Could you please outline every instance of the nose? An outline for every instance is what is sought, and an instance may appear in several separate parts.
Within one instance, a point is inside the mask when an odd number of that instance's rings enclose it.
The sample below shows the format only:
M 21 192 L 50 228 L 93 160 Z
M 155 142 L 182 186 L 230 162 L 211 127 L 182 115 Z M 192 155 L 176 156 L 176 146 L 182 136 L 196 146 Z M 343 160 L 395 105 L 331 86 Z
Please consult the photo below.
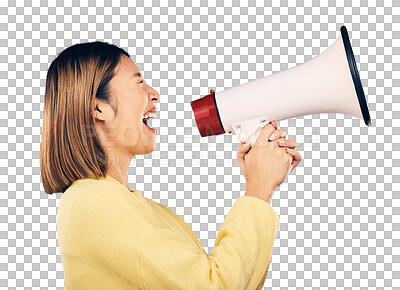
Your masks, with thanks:
M 160 99 L 160 94 L 152 87 L 150 87 L 149 96 L 151 102 L 158 102 Z

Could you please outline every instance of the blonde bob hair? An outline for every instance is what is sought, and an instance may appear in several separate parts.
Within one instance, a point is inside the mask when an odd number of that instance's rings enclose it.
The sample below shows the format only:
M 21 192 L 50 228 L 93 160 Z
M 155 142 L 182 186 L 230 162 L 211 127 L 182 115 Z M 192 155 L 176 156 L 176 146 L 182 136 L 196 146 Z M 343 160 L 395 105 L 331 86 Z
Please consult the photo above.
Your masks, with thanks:
M 51 194 L 64 191 L 76 180 L 84 178 L 97 178 L 104 177 L 107 171 L 107 157 L 102 147 L 94 126 L 94 118 L 93 111 L 96 97 L 110 104 L 116 113 L 118 109 L 110 87 L 110 82 L 115 74 L 115 69 L 119 63 L 122 55 L 130 56 L 126 51 L 112 44 L 97 41 L 88 43 L 76 44 L 62 51 L 53 61 L 48 69 L 46 81 L 42 131 L 40 149 L 40 169 L 43 186 L 46 193 Z

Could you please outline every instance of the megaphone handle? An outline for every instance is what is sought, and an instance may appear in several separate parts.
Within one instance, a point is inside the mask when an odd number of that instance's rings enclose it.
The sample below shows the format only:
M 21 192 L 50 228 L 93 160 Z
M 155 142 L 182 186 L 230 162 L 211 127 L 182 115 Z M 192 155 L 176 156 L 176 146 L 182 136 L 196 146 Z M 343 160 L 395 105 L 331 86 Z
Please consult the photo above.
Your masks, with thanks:
M 235 123 L 231 124 L 241 144 L 242 143 L 246 143 L 251 142 L 252 146 L 253 147 L 255 143 L 261 132 L 262 128 L 268 124 L 269 123 L 269 119 L 266 116 L 262 117 L 249 120 L 242 121 Z

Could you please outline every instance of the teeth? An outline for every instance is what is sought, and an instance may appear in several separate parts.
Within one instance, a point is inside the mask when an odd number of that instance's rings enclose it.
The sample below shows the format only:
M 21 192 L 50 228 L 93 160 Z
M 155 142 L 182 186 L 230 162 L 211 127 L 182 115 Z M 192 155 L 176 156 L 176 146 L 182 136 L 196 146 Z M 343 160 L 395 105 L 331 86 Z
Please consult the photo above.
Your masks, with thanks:
M 150 112 L 145 114 L 144 113 L 143 118 L 155 118 L 156 117 L 156 113 L 154 112 Z

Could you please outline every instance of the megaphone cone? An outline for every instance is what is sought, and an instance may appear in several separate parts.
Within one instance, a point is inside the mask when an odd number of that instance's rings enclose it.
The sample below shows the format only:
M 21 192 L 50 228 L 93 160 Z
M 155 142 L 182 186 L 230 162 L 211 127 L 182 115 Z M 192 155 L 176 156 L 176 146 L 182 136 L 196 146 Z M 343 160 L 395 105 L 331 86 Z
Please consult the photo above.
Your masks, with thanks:
M 346 27 L 342 26 L 340 30 L 341 34 L 334 43 L 319 55 L 302 64 L 281 72 L 234 87 L 218 93 L 211 90 L 209 95 L 191 102 L 197 126 L 202 137 L 209 136 L 235 131 L 241 142 L 250 142 L 254 144 L 261 128 L 273 120 L 277 121 L 300 116 L 324 113 L 340 113 L 350 115 L 364 120 L 367 126 L 371 125 L 370 115 Z

